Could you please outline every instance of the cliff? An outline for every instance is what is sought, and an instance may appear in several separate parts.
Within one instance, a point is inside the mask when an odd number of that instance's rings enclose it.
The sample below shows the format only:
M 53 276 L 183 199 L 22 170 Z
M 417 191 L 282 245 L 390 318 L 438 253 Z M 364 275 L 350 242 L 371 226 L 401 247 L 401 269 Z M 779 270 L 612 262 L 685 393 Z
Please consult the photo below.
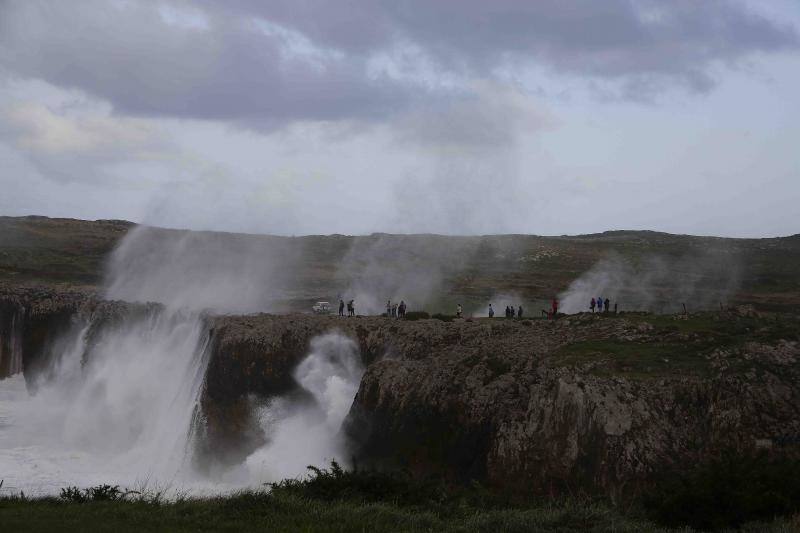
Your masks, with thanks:
M 500 487 L 540 492 L 597 491 L 611 494 L 635 491 L 669 468 L 685 468 L 708 459 L 723 450 L 745 453 L 757 448 L 770 448 L 775 453 L 797 455 L 800 433 L 797 322 L 793 321 L 792 334 L 781 325 L 762 326 L 757 319 L 721 317 L 719 326 L 738 325 L 743 333 L 717 334 L 712 331 L 685 332 L 696 327 L 691 318 L 676 329 L 653 327 L 646 316 L 619 319 L 584 316 L 551 323 L 456 324 L 457 342 L 431 349 L 430 356 L 381 360 L 366 370 L 346 428 L 354 440 L 356 457 L 373 463 L 399 465 L 421 472 L 437 471 L 458 479 L 478 478 Z
M 557 321 L 488 319 L 403 321 L 374 317 L 347 318 L 292 315 L 203 316 L 210 343 L 208 365 L 201 400 L 200 452 L 222 463 L 239 462 L 266 439 L 254 419 L 254 408 L 273 397 L 298 391 L 291 372 L 308 353 L 312 338 L 335 329 L 356 342 L 366 370 L 343 429 L 360 464 L 405 468 L 421 474 L 436 473 L 457 480 L 477 479 L 497 487 L 538 492 L 587 491 L 620 494 L 636 491 L 667 469 L 697 464 L 725 450 L 745 453 L 756 448 L 795 458 L 800 450 L 800 319 L 790 314 L 761 315 L 746 307 L 727 312 L 666 316 L 642 314 L 574 315 Z M 17 289 L 0 292 L 0 372 L 20 364 L 32 389 L 58 355 L 59 339 L 80 325 L 90 347 L 94 336 L 143 314 L 160 312 L 160 306 L 99 301 L 92 293 Z
M 548 492 L 581 490 L 620 493 L 635 491 L 668 468 L 684 468 L 710 458 L 724 450 L 744 453 L 765 448 L 776 454 L 797 455 L 800 442 L 800 354 L 798 317 L 789 315 L 759 315 L 746 307 L 729 312 L 668 316 L 633 314 L 615 316 L 577 315 L 560 320 L 399 321 L 390 319 L 260 315 L 214 319 L 214 348 L 207 379 L 204 410 L 224 409 L 229 413 L 246 413 L 247 398 L 287 393 L 294 387 L 290 372 L 307 353 L 311 337 L 335 329 L 356 340 L 367 368 L 344 428 L 358 462 L 387 467 L 404 467 L 422 474 L 434 472 L 459 480 L 478 479 L 498 487 Z M 216 422 L 222 441 L 243 429 Z M 229 424 L 241 423 L 242 417 L 218 416 Z

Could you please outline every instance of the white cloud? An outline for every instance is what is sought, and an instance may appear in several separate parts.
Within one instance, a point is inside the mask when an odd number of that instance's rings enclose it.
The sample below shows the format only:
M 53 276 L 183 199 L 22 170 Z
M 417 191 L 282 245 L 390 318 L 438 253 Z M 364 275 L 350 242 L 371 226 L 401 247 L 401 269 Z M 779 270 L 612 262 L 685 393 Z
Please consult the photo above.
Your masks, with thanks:
M 73 116 L 55 111 L 40 103 L 32 102 L 24 102 L 8 106 L 2 112 L 7 128 L 14 137 L 15 144 L 23 149 L 39 155 L 90 155 L 102 152 L 105 157 L 109 152 L 124 151 L 128 153 L 133 151 L 140 155 L 154 148 L 158 139 L 153 127 L 145 121 L 137 119 L 112 117 L 107 115 L 81 116 Z

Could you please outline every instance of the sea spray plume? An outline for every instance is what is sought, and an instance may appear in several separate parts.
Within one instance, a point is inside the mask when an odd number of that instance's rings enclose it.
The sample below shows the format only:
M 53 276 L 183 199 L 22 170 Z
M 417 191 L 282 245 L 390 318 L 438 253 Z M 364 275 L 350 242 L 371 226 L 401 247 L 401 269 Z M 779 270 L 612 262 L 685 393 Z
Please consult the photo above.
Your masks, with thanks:
M 427 242 L 438 238 L 434 236 L 416 236 L 417 240 L 403 236 L 374 234 L 361 239 L 355 240 L 341 262 L 338 277 L 347 280 L 348 285 L 344 293 L 346 297 L 355 299 L 358 312 L 364 314 L 378 314 L 385 311 L 387 299 L 397 304 L 402 298 L 412 309 L 420 308 L 430 302 L 443 280 L 442 266 L 439 258 L 430 254 L 435 248 L 426 246 Z
M 147 228 L 135 230 L 125 237 L 109 263 L 107 294 L 112 297 L 139 300 L 159 299 L 164 305 L 130 305 L 105 301 L 53 345 L 52 363 L 40 376 L 33 396 L 18 395 L 10 405 L 12 423 L 0 433 L 0 449 L 15 450 L 37 449 L 37 459 L 33 464 L 10 457 L 18 466 L 6 469 L 6 454 L 0 456 L 0 469 L 14 472 L 16 486 L 39 479 L 34 488 L 46 492 L 56 491 L 66 483 L 88 486 L 107 482 L 129 486 L 143 479 L 159 483 L 191 483 L 196 477 L 190 466 L 193 452 L 193 425 L 208 361 L 209 332 L 202 312 L 192 306 L 206 303 L 191 291 L 198 290 L 199 275 L 181 285 L 177 271 L 183 258 L 203 259 L 190 251 L 194 244 L 170 235 L 152 234 Z M 36 462 L 49 461 L 60 478 L 37 478 Z M 203 264 L 197 272 L 204 273 L 219 265 Z M 201 297 L 208 299 L 217 288 L 213 287 Z M 171 254 L 164 250 L 174 244 L 179 248 Z M 167 291 L 172 280 L 178 285 Z M 145 256 L 135 257 L 136 250 Z
M 339 429 L 351 406 L 364 371 L 357 346 L 353 340 L 337 332 L 332 332 L 312 339 L 310 353 L 297 367 L 292 375 L 302 391 L 299 395 L 275 398 L 261 409 L 260 416 L 262 427 L 267 438 L 267 443 L 247 458 L 246 465 L 252 480 L 271 481 L 304 475 L 307 465 L 325 465 L 332 459 L 346 463 L 349 458 Z
M 435 235 L 402 235 L 375 234 L 354 240 L 341 262 L 337 276 L 347 284 L 343 295 L 348 298 L 355 298 L 358 311 L 367 314 L 377 314 L 385 312 L 387 299 L 397 304 L 401 299 L 405 301 L 410 311 L 421 310 L 429 307 L 435 310 L 451 310 L 454 303 L 440 299 L 452 291 L 455 279 L 468 267 L 479 250 L 480 237 L 459 237 Z
M 297 248 L 290 247 L 286 238 L 205 232 L 191 232 L 139 226 L 131 231 L 110 256 L 107 272 L 105 296 L 110 299 L 160 302 L 171 308 L 211 309 L 220 312 L 251 312 L 271 310 L 273 303 L 282 297 L 281 289 L 286 287 L 299 253 Z
M 574 313 L 588 310 L 590 300 L 594 297 L 610 298 L 612 304 L 619 302 L 619 310 L 638 310 L 656 312 L 679 312 L 684 302 L 692 310 L 716 308 L 720 303 L 725 303 L 735 294 L 741 283 L 742 265 L 738 252 L 729 248 L 711 248 L 705 251 L 679 256 L 670 256 L 649 254 L 633 258 L 627 258 L 617 254 L 610 254 L 596 263 L 585 273 L 571 283 L 567 290 L 559 294 L 560 308 L 566 313 Z
M 86 486 L 107 482 L 131 486 L 141 480 L 156 482 L 189 481 L 194 476 L 187 466 L 191 451 L 191 419 L 197 406 L 208 355 L 207 344 L 208 336 L 201 317 L 195 313 L 180 313 L 153 306 L 147 314 L 136 316 L 93 333 L 91 343 L 87 343 L 89 324 L 75 337 L 74 345 L 63 354 L 46 382 L 39 386 L 34 396 L 20 398 L 11 404 L 11 416 L 15 422 L 0 437 L 1 448 L 13 450 L 36 447 L 39 461 L 47 461 L 55 478 L 42 478 L 35 465 L 22 460 L 13 470 L 16 484 L 31 483 L 38 478 L 37 489 L 46 492 L 56 491 L 66 482 Z

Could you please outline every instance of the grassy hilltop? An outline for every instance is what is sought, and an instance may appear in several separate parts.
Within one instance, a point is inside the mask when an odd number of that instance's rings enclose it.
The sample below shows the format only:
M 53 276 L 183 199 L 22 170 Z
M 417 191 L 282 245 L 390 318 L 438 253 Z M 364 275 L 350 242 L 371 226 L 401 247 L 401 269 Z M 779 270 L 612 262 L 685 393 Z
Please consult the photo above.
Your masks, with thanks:
M 604 258 L 615 257 L 647 270 L 653 258 L 659 259 L 660 276 L 654 286 L 666 296 L 688 281 L 700 291 L 720 290 L 727 282 L 734 292 L 726 298 L 733 303 L 750 303 L 763 310 L 792 310 L 800 304 L 800 236 L 763 239 L 737 239 L 675 235 L 645 231 L 617 231 L 591 235 L 550 237 L 528 235 L 454 236 L 424 235 L 314 236 L 290 237 L 194 232 L 195 237 L 224 242 L 233 254 L 255 249 L 283 264 L 283 298 L 286 310 L 307 310 L 310 303 L 319 299 L 332 299 L 356 283 L 377 294 L 385 294 L 387 288 L 431 289 L 426 296 L 428 311 L 450 311 L 456 299 L 468 308 L 483 308 L 488 300 L 504 294 L 535 305 L 529 307 L 533 312 Z M 0 284 L 55 284 L 95 288 L 102 283 L 104 262 L 119 240 L 136 225 L 122 221 L 86 221 L 37 217 L 0 217 Z M 178 238 L 189 233 L 176 230 L 158 230 L 163 238 Z M 386 277 L 396 278 L 395 287 L 384 286 Z M 418 288 L 420 278 L 429 284 Z

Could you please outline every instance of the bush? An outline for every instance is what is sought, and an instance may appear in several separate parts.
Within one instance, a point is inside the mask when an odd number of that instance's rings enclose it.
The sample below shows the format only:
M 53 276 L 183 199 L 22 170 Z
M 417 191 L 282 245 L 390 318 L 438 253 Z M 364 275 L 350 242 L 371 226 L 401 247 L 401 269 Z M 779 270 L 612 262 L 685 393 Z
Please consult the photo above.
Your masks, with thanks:
M 431 318 L 428 312 L 420 311 L 414 311 L 412 312 L 406 312 L 404 319 L 409 320 L 415 321 L 413 320 L 427 319 Z
M 332 461 L 329 469 L 323 469 L 313 466 L 306 467 L 312 472 L 311 477 L 302 480 L 288 479 L 269 485 L 273 494 L 277 496 L 284 494 L 300 497 L 326 501 L 353 500 L 364 502 L 390 502 L 402 505 L 417 505 L 442 502 L 446 497 L 447 492 L 444 486 L 438 482 L 417 480 L 402 472 L 387 472 L 371 470 L 359 470 L 345 471 L 336 461 Z
M 76 503 L 82 503 L 90 501 L 114 501 L 124 497 L 126 493 L 119 489 L 119 486 L 111 486 L 106 484 L 84 489 L 80 489 L 74 486 L 68 487 L 61 490 L 60 498 L 63 500 Z
M 770 458 L 766 453 L 746 456 L 727 452 L 721 457 L 701 465 L 687 472 L 667 474 L 654 490 L 644 496 L 643 503 L 651 518 L 664 525 L 673 527 L 686 526 L 704 530 L 738 527 L 746 522 L 760 520 L 770 520 L 778 516 L 800 512 L 800 462 L 787 459 Z
M 431 318 L 439 320 L 446 322 L 451 322 L 455 317 L 452 315 L 447 315 L 440 313 L 436 313 L 431 316 Z
M 434 476 L 422 478 L 413 476 L 406 471 L 396 470 L 385 471 L 357 469 L 345 471 L 336 461 L 332 461 L 330 469 L 322 469 L 312 466 L 307 467 L 312 473 L 311 477 L 303 480 L 289 479 L 270 484 L 272 495 L 279 498 L 283 495 L 298 498 L 320 500 L 328 502 L 343 501 L 358 503 L 383 503 L 401 506 L 411 506 L 435 510 L 441 517 L 466 508 L 486 510 L 515 508 L 521 503 L 528 508 L 534 500 L 521 499 L 518 493 L 491 490 L 474 480 L 470 485 L 453 484 L 440 477 Z

